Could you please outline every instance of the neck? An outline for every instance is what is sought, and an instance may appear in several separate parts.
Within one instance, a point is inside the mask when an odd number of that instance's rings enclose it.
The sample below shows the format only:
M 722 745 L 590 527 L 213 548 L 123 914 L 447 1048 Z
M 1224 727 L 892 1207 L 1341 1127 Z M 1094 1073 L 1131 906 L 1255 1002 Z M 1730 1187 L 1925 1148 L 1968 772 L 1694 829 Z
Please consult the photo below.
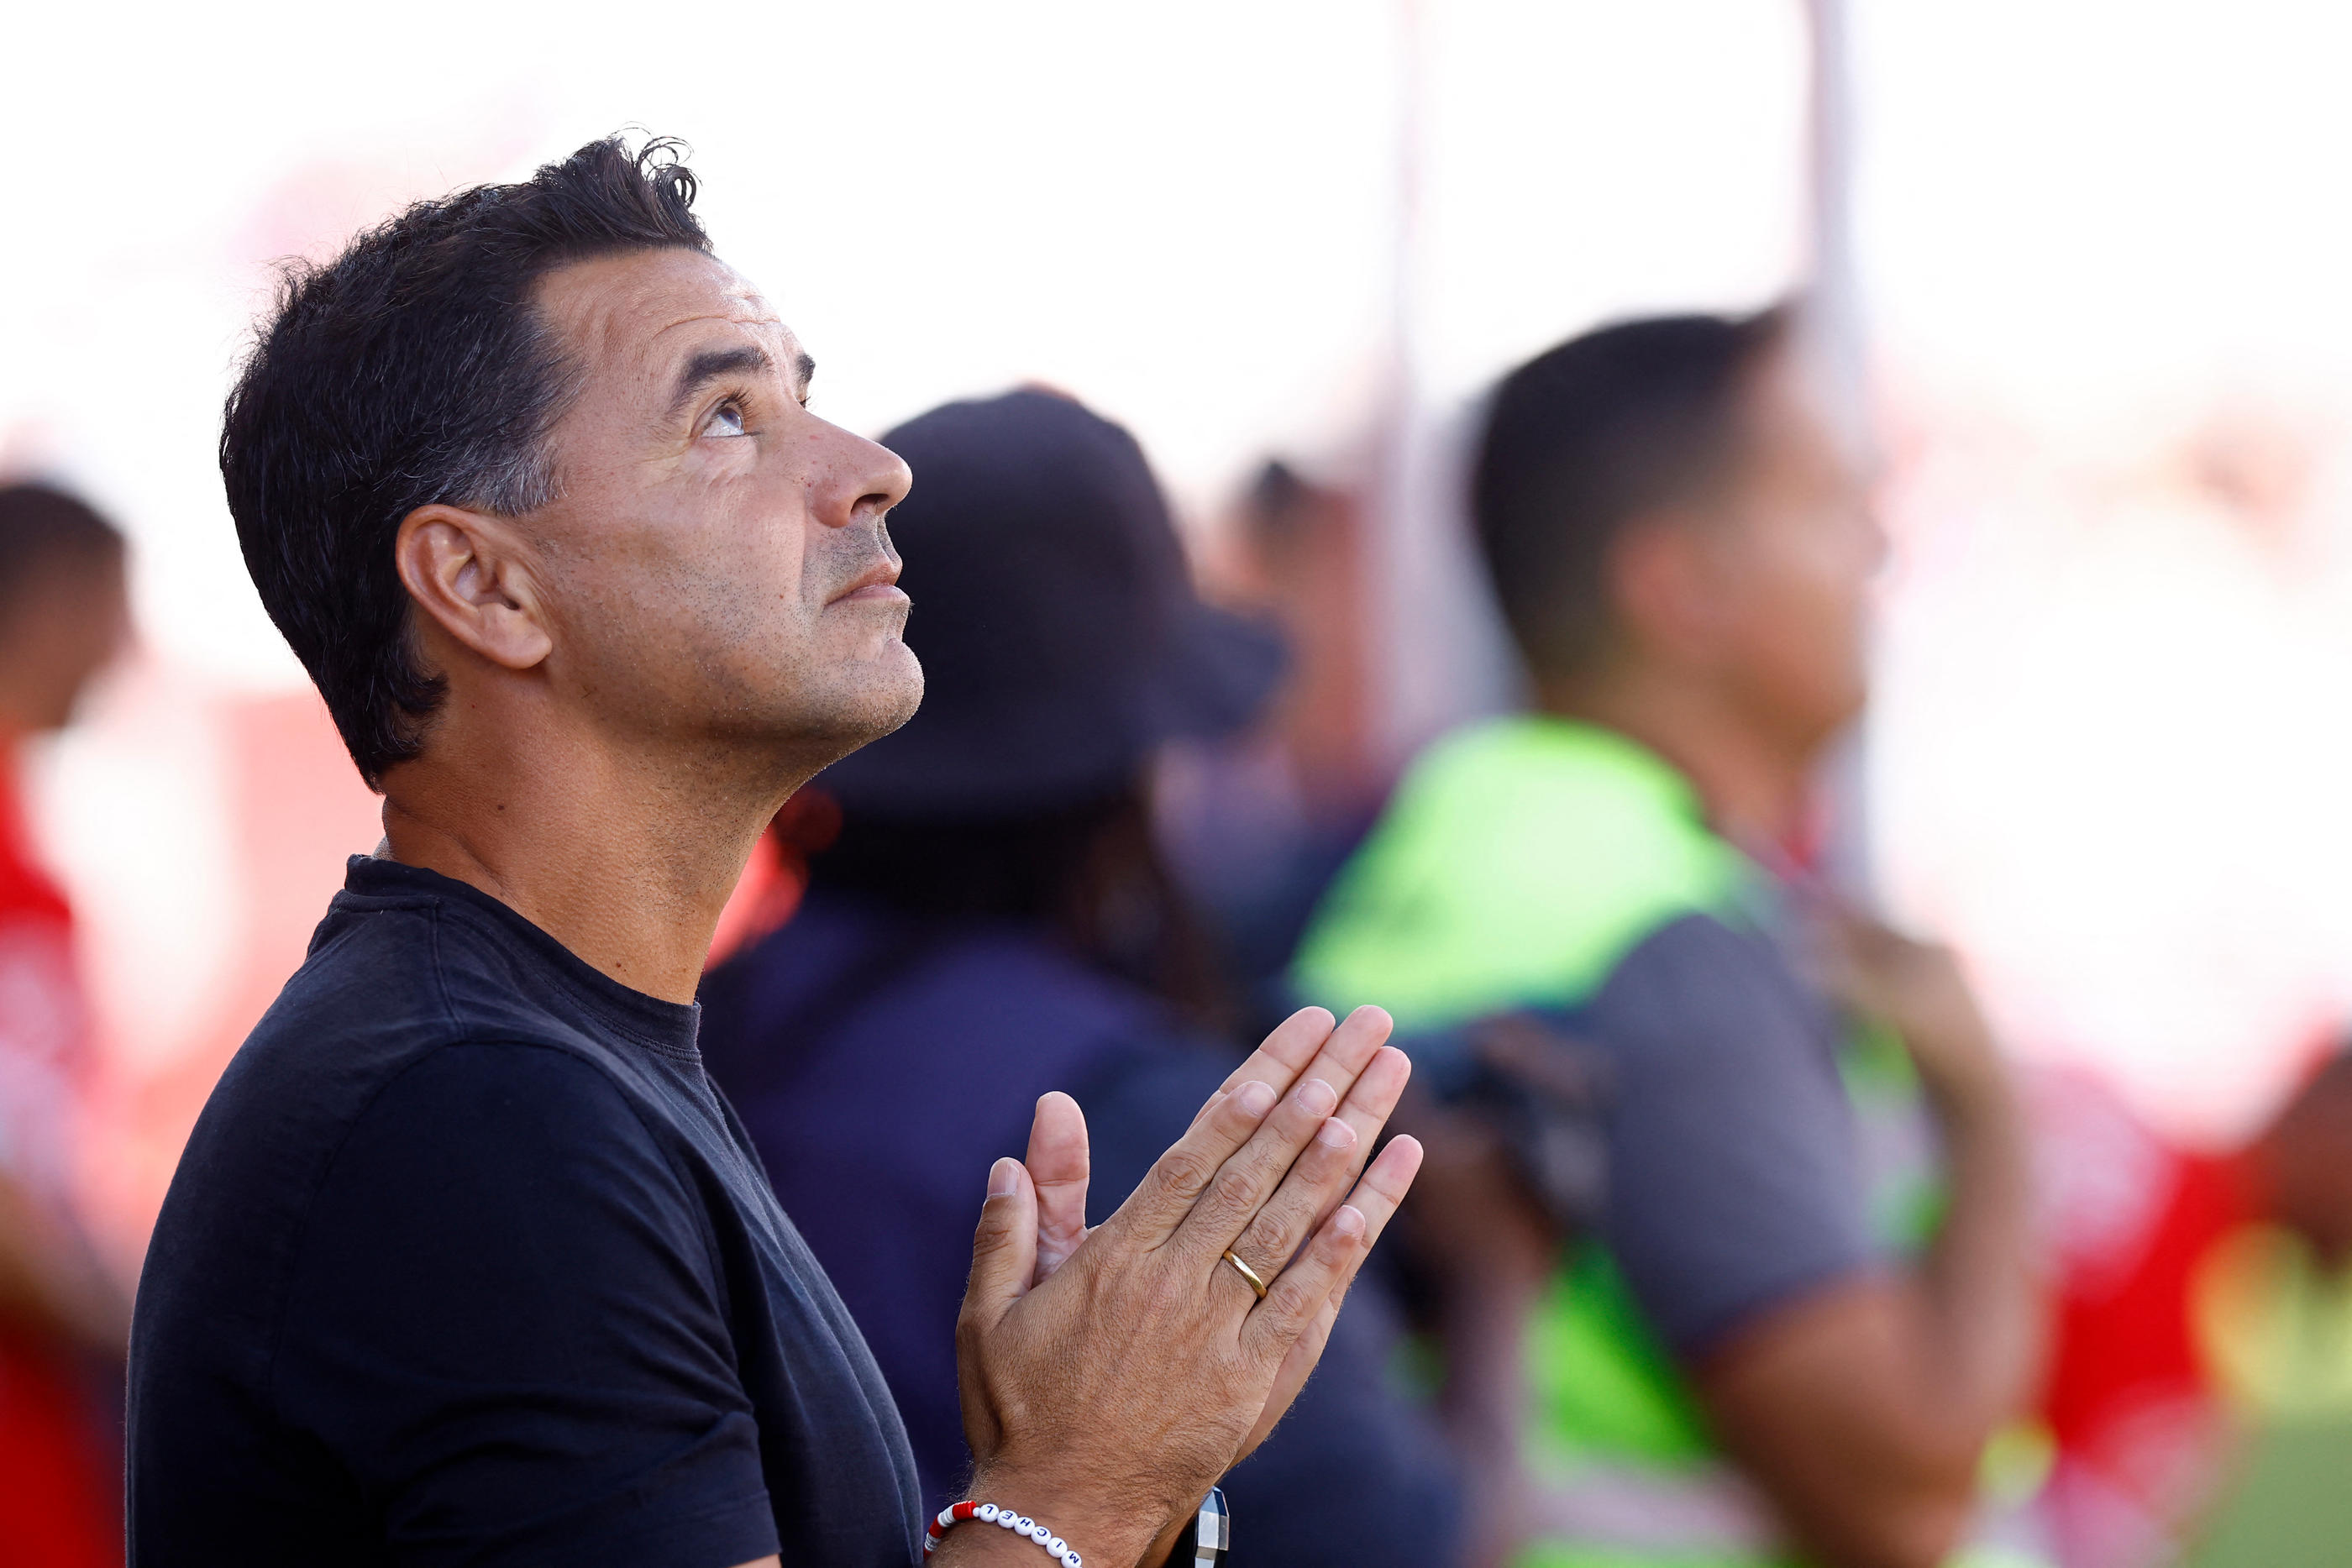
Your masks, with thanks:
M 1772 734 L 1718 689 L 1628 666 L 1589 676 L 1551 678 L 1538 683 L 1538 705 L 1543 711 L 1610 728 L 1657 753 L 1691 782 L 1715 830 L 1736 843 L 1780 845 L 1788 842 L 1801 824 L 1811 784 L 1814 748 L 1791 745 Z
M 703 756 L 654 755 L 508 713 L 486 720 L 453 701 L 436 719 L 426 754 L 385 775 L 385 853 L 467 883 L 511 906 L 591 966 L 625 985 L 675 1003 L 694 999 L 717 924 L 762 831 L 802 777 L 781 778 L 775 760 L 711 747 Z

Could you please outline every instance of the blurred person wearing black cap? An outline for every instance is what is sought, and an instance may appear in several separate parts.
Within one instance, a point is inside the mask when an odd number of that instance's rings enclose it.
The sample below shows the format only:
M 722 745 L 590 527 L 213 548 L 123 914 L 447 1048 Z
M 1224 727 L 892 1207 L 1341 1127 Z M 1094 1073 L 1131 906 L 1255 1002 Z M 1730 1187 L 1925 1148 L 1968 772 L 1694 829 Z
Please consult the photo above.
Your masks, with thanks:
M 1220 1011 L 1205 946 L 1153 847 L 1146 776 L 1163 742 L 1227 734 L 1252 719 L 1276 685 L 1283 660 L 1272 634 L 1197 599 L 1160 489 L 1129 434 L 1060 394 L 1025 390 L 935 409 L 882 437 L 921 477 L 890 518 L 916 611 L 906 632 L 929 677 L 923 707 L 904 727 L 824 772 L 778 824 L 807 856 L 808 890 L 790 921 L 717 967 L 701 988 L 705 1060 L 740 1112 L 775 1186 L 873 1346 L 909 1431 L 928 1499 L 951 1498 L 968 1468 L 950 1340 L 962 1280 L 971 1171 L 1022 1148 L 1039 1095 L 1067 1087 L 1085 1107 L 1093 1145 L 1087 1218 L 1108 1214 L 1229 1071 L 1236 1054 L 1210 1031 Z M 1382 1304 L 1360 1289 L 1291 1416 L 1229 1480 L 1241 1564 L 1444 1564 L 1455 1534 L 1454 1495 L 1434 1439 L 1381 1384 Z M 919 1129 L 884 1175 L 872 1160 L 869 1128 L 882 1116 Z M 1085 1176 L 1031 1159 L 1042 1186 Z
M 66 727 L 84 689 L 121 649 L 128 634 L 124 539 L 112 525 L 79 498 L 44 485 L 0 486 L 0 1560 L 23 1568 L 92 1568 L 121 1561 L 119 1423 L 100 1401 L 119 1406 L 128 1304 L 98 1260 L 79 1222 L 74 1190 L 83 1104 L 92 1071 L 83 996 L 75 963 L 73 910 L 36 852 L 23 807 L 17 754 L 26 741 Z

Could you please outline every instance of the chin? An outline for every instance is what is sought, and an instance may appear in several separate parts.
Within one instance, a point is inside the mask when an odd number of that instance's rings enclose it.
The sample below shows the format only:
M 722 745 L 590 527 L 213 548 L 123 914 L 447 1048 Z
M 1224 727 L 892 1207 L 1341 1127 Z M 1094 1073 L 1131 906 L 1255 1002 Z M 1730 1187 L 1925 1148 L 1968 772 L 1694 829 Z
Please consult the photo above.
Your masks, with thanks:
M 820 759 L 814 765 L 819 768 L 899 728 L 915 715 L 925 690 L 919 661 L 895 637 L 879 655 L 842 672 L 829 691 L 800 705 L 778 727 Z

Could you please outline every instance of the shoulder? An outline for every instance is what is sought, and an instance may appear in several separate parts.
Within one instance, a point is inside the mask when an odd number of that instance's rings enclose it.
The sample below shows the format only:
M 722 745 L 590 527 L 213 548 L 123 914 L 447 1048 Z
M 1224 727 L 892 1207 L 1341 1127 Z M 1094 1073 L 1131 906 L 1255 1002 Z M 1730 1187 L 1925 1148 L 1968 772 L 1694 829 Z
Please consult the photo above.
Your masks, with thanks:
M 1826 1040 L 1833 1031 L 1833 1014 L 1770 936 L 1741 921 L 1708 911 L 1678 913 L 1642 935 L 1612 966 L 1584 1009 L 1594 1020 L 1645 1035 L 1721 1031 L 1759 1037 L 1789 1030 L 1811 1040 Z
M 310 955 L 236 1052 L 208 1101 L 183 1162 L 204 1176 L 221 1165 L 276 1166 L 269 1174 L 282 1185 L 299 1185 L 301 1168 L 325 1158 L 363 1116 L 386 1114 L 433 1092 L 463 1101 L 479 1085 L 527 1077 L 540 1094 L 565 1101 L 597 1095 L 619 1099 L 608 1075 L 589 1060 L 591 1044 L 531 998 L 539 988 L 511 982 L 499 990 L 455 971 L 480 963 L 484 944 L 466 940 L 445 906 L 425 898 L 409 903 L 378 901 L 356 910 L 341 899 L 320 927 Z
M 319 1173 L 312 1202 L 299 1227 L 299 1253 L 313 1268 L 321 1254 L 413 1247 L 436 1257 L 463 1258 L 467 1237 L 484 1251 L 471 1269 L 503 1268 L 488 1255 L 526 1251 L 555 1268 L 563 1257 L 610 1244 L 612 1229 L 652 1219 L 669 1245 L 699 1246 L 706 1229 L 692 1180 L 632 1095 L 596 1062 L 558 1046 L 529 1041 L 456 1040 L 420 1054 L 384 1082 L 341 1130 Z
M 1304 941 L 1296 974 L 1305 994 L 1336 1007 L 1379 1000 L 1412 1026 L 1435 1025 L 1501 1007 L 1578 1002 L 1644 934 L 1684 913 L 1727 906 L 1748 873 L 1738 855 L 1704 827 L 1687 784 L 1656 756 L 1606 730 L 1534 716 L 1478 725 L 1437 743 L 1414 764 L 1366 844 L 1336 882 Z
M 504 1116 L 493 1149 L 525 1148 L 525 1123 L 593 1122 L 609 1135 L 636 1124 L 614 1075 L 518 987 L 500 1009 L 452 1006 L 447 964 L 470 945 L 450 939 L 446 912 L 431 900 L 373 901 L 360 908 L 341 898 L 320 927 L 309 956 L 237 1051 L 211 1093 L 184 1151 L 158 1224 L 150 1270 L 216 1269 L 222 1258 L 238 1259 L 256 1290 L 281 1275 L 307 1208 L 332 1167 L 363 1126 L 399 1126 L 413 1145 L 456 1153 L 453 1129 Z

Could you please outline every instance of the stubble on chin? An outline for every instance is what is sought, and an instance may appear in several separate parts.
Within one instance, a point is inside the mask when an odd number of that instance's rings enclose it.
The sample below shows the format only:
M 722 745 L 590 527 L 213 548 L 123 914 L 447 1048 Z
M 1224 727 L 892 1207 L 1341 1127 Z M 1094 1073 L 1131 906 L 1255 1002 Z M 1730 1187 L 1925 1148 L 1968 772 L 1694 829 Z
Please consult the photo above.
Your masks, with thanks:
M 915 715 L 924 693 L 923 672 L 915 655 L 894 632 L 880 649 L 864 658 L 820 671 L 807 671 L 788 715 L 779 715 L 775 736 L 813 772 L 897 730 Z

